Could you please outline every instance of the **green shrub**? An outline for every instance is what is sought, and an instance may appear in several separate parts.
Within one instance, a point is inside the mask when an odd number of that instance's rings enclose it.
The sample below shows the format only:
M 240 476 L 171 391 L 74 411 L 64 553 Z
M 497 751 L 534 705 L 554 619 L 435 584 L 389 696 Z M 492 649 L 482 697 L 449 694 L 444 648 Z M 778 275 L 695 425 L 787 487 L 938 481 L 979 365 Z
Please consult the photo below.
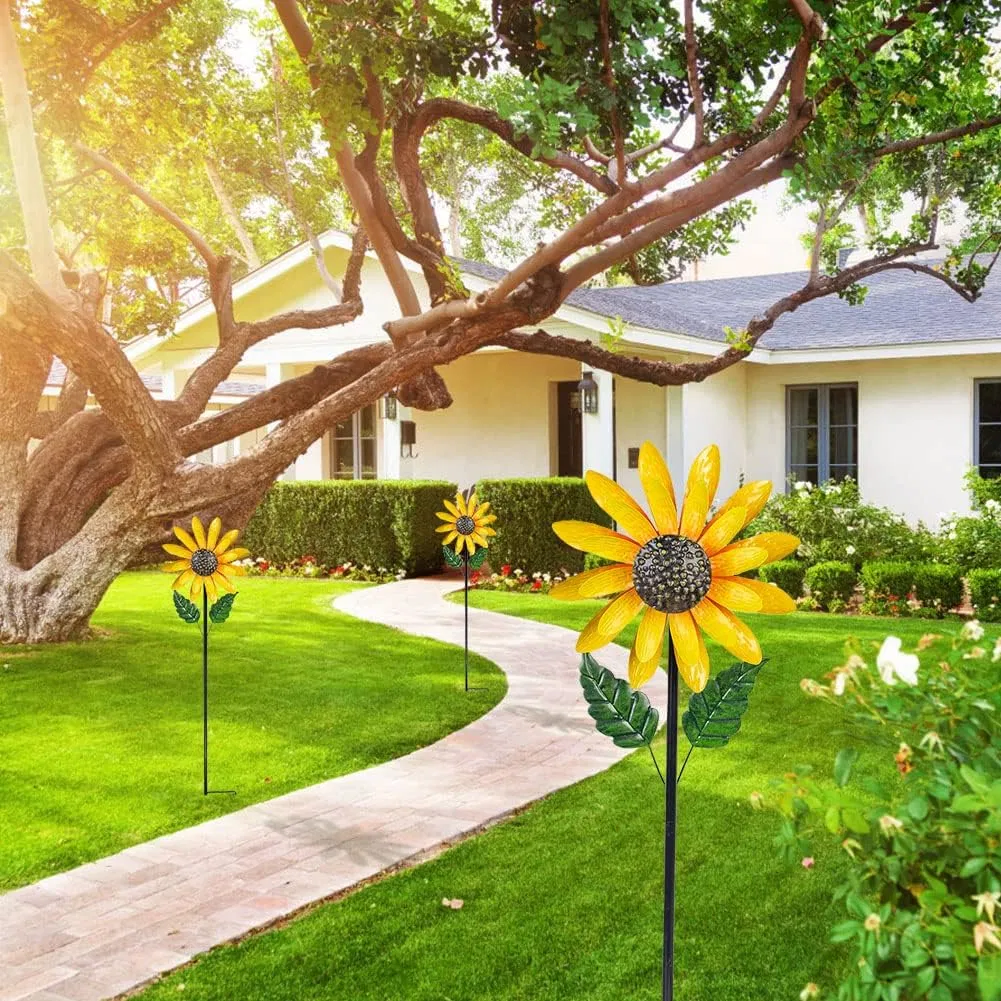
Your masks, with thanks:
M 825 561 L 812 566 L 806 571 L 805 578 L 811 597 L 818 606 L 829 611 L 837 611 L 843 608 L 853 596 L 857 581 L 856 571 L 852 565 L 841 561 Z
M 992 622 L 1001 620 L 1001 570 L 991 569 L 973 569 L 967 576 L 967 583 L 969 588 L 971 600 L 975 613 L 979 619 Z
M 988 507 L 988 501 L 992 501 L 996 504 L 1001 504 L 1001 477 L 993 478 L 983 478 L 976 467 L 971 467 L 966 473 L 964 478 L 967 489 L 970 495 L 972 505 L 975 510 L 982 510 Z
M 442 499 L 455 496 L 456 484 L 443 481 L 314 481 L 306 482 L 278 482 L 271 487 L 247 526 L 243 542 L 253 555 L 281 565 L 311 554 L 321 564 L 336 565 L 349 561 L 359 565 L 404 570 L 410 575 L 436 572 L 442 567 L 441 535 L 434 530 L 440 523 L 434 513 L 443 509 Z
M 498 520 L 493 526 L 498 533 L 490 542 L 490 565 L 507 564 L 527 570 L 554 573 L 564 570 L 576 573 L 584 569 L 584 554 L 565 545 L 552 531 L 552 522 L 560 520 L 581 520 L 611 526 L 611 519 L 595 504 L 582 478 L 551 478 L 484 479 L 477 483 L 477 495 L 482 500 L 489 501 Z
M 795 599 L 802 595 L 806 572 L 806 565 L 799 560 L 783 560 L 760 567 L 758 573 L 758 579 L 776 585 Z
M 963 599 L 963 586 L 962 573 L 958 567 L 941 564 L 919 564 L 914 567 L 914 587 L 915 595 L 925 609 L 933 609 L 940 615 L 960 605 Z
M 603 566 L 611 565 L 614 561 L 609 560 L 603 557 L 598 556 L 592 553 L 588 553 L 584 555 L 584 561 L 583 568 L 585 571 L 599 568 Z
M 867 563 L 862 566 L 861 581 L 864 592 L 862 610 L 871 614 L 892 615 L 907 614 L 910 609 L 907 603 L 914 589 L 916 565 L 909 562 L 888 561 Z
M 940 535 L 943 559 L 967 572 L 975 568 L 995 568 L 1001 565 L 1001 504 L 988 497 L 982 510 L 973 516 L 953 516 L 943 519 Z

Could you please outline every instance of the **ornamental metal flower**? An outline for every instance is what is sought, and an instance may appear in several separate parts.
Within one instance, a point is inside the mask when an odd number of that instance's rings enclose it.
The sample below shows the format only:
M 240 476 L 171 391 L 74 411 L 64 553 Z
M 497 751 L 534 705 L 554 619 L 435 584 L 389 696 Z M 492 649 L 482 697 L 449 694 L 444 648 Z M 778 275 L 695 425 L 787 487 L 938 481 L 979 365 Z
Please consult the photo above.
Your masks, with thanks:
M 236 593 L 230 578 L 245 575 L 246 569 L 235 562 L 250 555 L 245 548 L 231 548 L 239 536 L 239 530 L 233 530 L 220 537 L 222 530 L 221 518 L 212 519 L 207 534 L 199 518 L 193 517 L 190 533 L 175 525 L 173 532 L 182 545 L 164 544 L 163 548 L 168 554 L 180 558 L 162 565 L 163 572 L 178 574 L 172 585 L 175 590 L 188 592 L 189 597 L 194 601 L 206 592 L 211 601 L 216 601 L 220 588 L 229 593 Z
M 442 543 L 446 546 L 455 541 L 455 554 L 462 555 L 464 546 L 471 557 L 477 547 L 486 548 L 488 544 L 488 537 L 496 535 L 495 530 L 489 526 L 497 520 L 495 515 L 486 513 L 490 506 L 489 502 L 479 503 L 474 491 L 466 499 L 461 492 L 457 492 L 454 503 L 447 499 L 443 501 L 447 511 L 437 512 L 437 517 L 445 523 L 435 530 L 440 533 L 447 533 Z
M 629 657 L 629 683 L 636 689 L 650 680 L 660 663 L 665 635 L 669 634 L 682 678 L 694 692 L 703 691 L 709 678 L 709 661 L 703 631 L 745 664 L 759 664 L 763 656 L 756 637 L 733 612 L 785 613 L 795 610 L 795 601 L 776 586 L 741 576 L 748 571 L 782 558 L 797 549 L 800 539 L 783 532 L 762 533 L 741 541 L 732 541 L 762 510 L 772 490 L 770 481 L 755 481 L 742 486 L 709 518 L 720 475 L 720 449 L 711 444 L 698 455 L 691 466 L 682 505 L 678 508 L 671 478 L 662 456 L 653 444 L 647 441 L 640 447 L 639 474 L 650 509 L 650 516 L 617 482 L 591 470 L 584 477 L 595 502 L 618 524 L 620 531 L 581 521 L 554 522 L 553 530 L 569 546 L 614 561 L 611 565 L 584 572 L 553 587 L 551 595 L 564 601 L 617 594 L 582 630 L 577 643 L 577 652 L 590 653 L 613 641 L 639 611 L 643 613 Z

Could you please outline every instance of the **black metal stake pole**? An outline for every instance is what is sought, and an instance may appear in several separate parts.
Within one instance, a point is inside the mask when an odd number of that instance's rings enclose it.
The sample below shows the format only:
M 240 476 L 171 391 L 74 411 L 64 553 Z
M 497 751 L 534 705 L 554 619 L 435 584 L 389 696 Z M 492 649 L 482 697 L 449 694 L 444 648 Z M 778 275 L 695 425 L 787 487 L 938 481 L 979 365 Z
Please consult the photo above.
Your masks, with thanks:
M 469 554 L 464 552 L 464 661 L 465 683 L 465 691 L 469 692 L 469 605 L 468 601 L 469 589 Z
M 202 629 L 203 651 L 203 795 L 208 795 L 209 791 L 208 784 L 208 742 L 209 738 L 208 707 L 208 597 L 207 592 L 203 587 Z
M 678 670 L 674 647 L 669 638 L 668 643 L 668 699 L 666 719 L 667 758 L 666 763 L 664 880 L 663 980 L 662 1001 L 673 1001 L 674 967 L 674 940 L 677 818 L 677 777 L 678 737 L 677 716 L 679 696 Z

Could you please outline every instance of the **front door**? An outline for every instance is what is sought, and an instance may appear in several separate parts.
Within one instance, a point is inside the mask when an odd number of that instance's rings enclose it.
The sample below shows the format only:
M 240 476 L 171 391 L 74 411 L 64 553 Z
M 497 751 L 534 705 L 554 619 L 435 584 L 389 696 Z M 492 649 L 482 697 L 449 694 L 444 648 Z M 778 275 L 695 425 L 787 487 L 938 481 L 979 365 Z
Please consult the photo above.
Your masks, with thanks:
M 567 381 L 557 383 L 557 412 L 558 458 L 557 476 L 578 477 L 583 476 L 583 456 L 581 414 L 577 381 Z

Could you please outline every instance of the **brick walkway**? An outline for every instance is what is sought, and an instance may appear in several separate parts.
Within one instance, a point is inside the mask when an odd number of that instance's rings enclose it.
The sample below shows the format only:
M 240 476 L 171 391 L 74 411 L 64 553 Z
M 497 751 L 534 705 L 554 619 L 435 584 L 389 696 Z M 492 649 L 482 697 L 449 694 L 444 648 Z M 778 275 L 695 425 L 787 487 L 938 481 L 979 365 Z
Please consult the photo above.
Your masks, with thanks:
M 470 647 L 505 670 L 510 688 L 501 703 L 479 720 L 426 748 L 360 772 L 342 776 L 126 850 L 0 897 L 0 1001 L 99 1001 L 134 988 L 212 948 L 347 888 L 523 805 L 605 769 L 625 754 L 593 730 L 578 685 L 574 634 L 563 629 L 473 609 L 470 622 Z M 357 617 L 449 643 L 462 643 L 462 607 L 441 597 L 456 586 L 453 581 L 421 579 L 355 591 L 337 599 L 336 608 Z M 600 653 L 602 662 L 622 675 L 627 651 L 613 645 Z M 658 674 L 647 690 L 656 705 L 666 700 L 665 676 Z M 462 653 L 455 656 L 457 682 L 461 685 Z

